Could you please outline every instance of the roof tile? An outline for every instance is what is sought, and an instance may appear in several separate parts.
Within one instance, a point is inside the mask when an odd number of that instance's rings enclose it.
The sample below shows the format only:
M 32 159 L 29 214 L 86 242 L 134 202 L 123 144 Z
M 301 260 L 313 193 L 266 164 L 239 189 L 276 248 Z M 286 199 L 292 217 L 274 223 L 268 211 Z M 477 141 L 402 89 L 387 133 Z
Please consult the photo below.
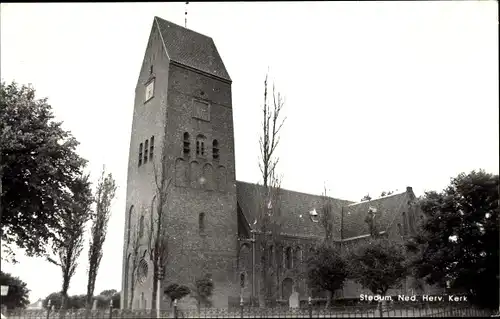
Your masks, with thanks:
M 319 216 L 322 210 L 323 200 L 322 196 L 308 194 L 282 189 L 281 190 L 281 222 L 282 226 L 281 231 L 284 233 L 299 236 L 324 237 L 324 230 L 320 222 L 314 222 L 311 218 L 309 212 L 315 209 Z M 261 199 L 265 189 L 263 186 L 244 182 L 237 181 L 237 199 L 242 211 L 246 218 L 251 224 L 255 221 L 258 209 L 258 203 Z M 342 205 L 347 205 L 352 202 L 349 201 L 330 198 L 332 202 L 334 217 L 334 224 L 339 226 L 334 228 L 334 238 L 339 237 L 340 229 L 340 214 Z
M 213 40 L 209 37 L 170 22 L 158 17 L 154 17 L 156 21 L 164 42 L 170 60 L 221 78 L 230 81 L 231 79 L 218 52 Z
M 361 236 L 369 234 L 369 230 L 367 222 L 365 220 L 371 207 L 376 209 L 375 225 L 377 226 L 378 231 L 385 231 L 402 212 L 407 209 L 410 198 L 407 192 L 403 192 L 368 201 L 364 201 L 359 203 L 355 203 L 344 207 L 343 234 L 344 239 Z

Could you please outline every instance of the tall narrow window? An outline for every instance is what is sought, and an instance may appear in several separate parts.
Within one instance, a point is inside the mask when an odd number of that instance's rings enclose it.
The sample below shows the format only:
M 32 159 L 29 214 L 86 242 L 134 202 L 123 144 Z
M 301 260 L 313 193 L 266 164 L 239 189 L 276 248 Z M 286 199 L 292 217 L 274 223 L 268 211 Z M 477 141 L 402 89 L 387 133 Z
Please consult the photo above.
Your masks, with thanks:
M 146 85 L 145 94 L 145 103 L 154 97 L 154 79 L 153 79 Z
M 153 159 L 154 149 L 154 137 L 153 135 L 150 139 L 150 150 L 149 155 L 151 161 Z
M 150 74 L 153 74 L 153 65 L 151 65 L 150 68 Z
M 294 255 L 295 261 L 295 265 L 299 265 L 303 260 L 302 251 L 300 247 L 297 247 Z
M 402 213 L 403 231 L 403 236 L 407 236 L 408 234 L 408 230 L 406 217 L 406 213 L 404 212 Z
M 240 275 L 240 287 L 243 288 L 245 287 L 245 275 L 246 274 L 242 273 Z
M 205 157 L 205 137 L 201 134 L 197 136 L 196 143 L 196 150 L 197 156 Z
M 292 260 L 292 248 L 288 247 L 286 250 L 285 255 L 285 266 L 287 269 L 291 269 L 293 267 Z
M 213 147 L 212 152 L 213 158 L 214 160 L 218 160 L 219 158 L 219 149 L 218 142 L 219 141 L 215 140 L 213 142 Z
M 205 212 L 204 214 L 203 212 L 199 214 L 199 230 L 200 234 L 203 234 L 205 230 Z
M 139 228 L 139 237 L 142 238 L 144 233 L 144 216 L 142 216 L 140 217 Z
M 274 264 L 274 247 L 271 245 L 269 248 L 269 252 L 268 261 L 270 266 L 272 267 Z
M 183 138 L 183 154 L 186 156 L 188 156 L 190 152 L 190 148 L 189 133 L 185 132 Z
M 141 166 L 142 164 L 143 147 L 143 146 L 142 142 L 141 144 L 140 142 L 139 149 L 139 157 L 138 166 Z
M 148 140 L 145 141 L 144 150 L 144 163 L 145 165 L 148 161 Z

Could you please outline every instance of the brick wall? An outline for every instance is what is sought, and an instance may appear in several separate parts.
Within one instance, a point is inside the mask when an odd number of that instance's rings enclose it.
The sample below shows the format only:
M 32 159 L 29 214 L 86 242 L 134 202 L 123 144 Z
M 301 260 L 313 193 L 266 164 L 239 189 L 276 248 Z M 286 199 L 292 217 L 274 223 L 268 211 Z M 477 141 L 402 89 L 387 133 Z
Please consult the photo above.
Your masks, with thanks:
M 148 219 L 151 209 L 151 203 L 155 193 L 153 164 L 159 165 L 161 145 L 164 133 L 166 103 L 167 99 L 168 77 L 169 67 L 168 58 L 164 51 L 159 33 L 153 22 L 151 33 L 146 50 L 144 59 L 138 79 L 134 104 L 127 179 L 127 189 L 125 219 L 122 278 L 122 305 L 126 305 L 130 295 L 130 278 L 132 269 L 126 269 L 126 259 L 130 252 L 127 248 L 128 239 L 133 236 L 132 232 L 141 215 Z M 145 139 L 149 140 L 154 135 L 154 153 L 152 161 L 148 155 L 148 162 L 138 166 L 139 156 L 139 146 L 142 142 L 144 147 Z M 142 285 L 136 284 L 135 298 L 138 300 L 143 293 L 145 300 L 151 300 L 151 291 L 152 283 L 150 279 Z M 146 83 L 154 78 L 155 84 L 154 97 L 146 103 L 145 98 Z M 142 246 L 141 253 L 146 249 L 146 235 L 141 242 Z M 149 262 L 148 269 L 152 271 L 152 266 Z M 151 75 L 151 66 L 153 71 Z
M 167 203 L 164 208 L 166 214 L 163 222 L 166 227 L 169 239 L 169 255 L 163 287 L 173 282 L 193 287 L 195 279 L 206 273 L 211 273 L 215 284 L 214 300 L 215 306 L 227 306 L 227 297 L 235 294 L 236 285 L 237 225 L 233 127 L 231 97 L 231 83 L 193 70 L 170 61 L 165 53 L 158 30 L 154 22 L 136 89 L 129 159 L 127 186 L 127 204 L 124 240 L 122 303 L 130 297 L 129 282 L 131 269 L 126 270 L 128 252 L 126 244 L 131 232 L 141 215 L 145 216 L 147 226 L 151 211 L 152 201 L 156 191 L 155 187 L 153 163 L 149 161 L 138 167 L 139 144 L 155 135 L 154 163 L 161 172 L 160 160 L 163 149 L 166 174 L 174 182 L 169 189 Z M 142 294 L 148 303 L 144 307 L 149 308 L 151 303 L 152 273 L 153 265 L 147 259 L 149 274 L 144 284 L 136 284 L 134 298 L 137 306 Z M 200 117 L 193 108 L 197 102 L 209 103 L 209 113 L 201 116 L 204 120 L 196 119 L 193 115 Z M 146 85 L 154 77 L 155 84 L 154 97 L 144 104 Z M 205 155 L 201 158 L 196 153 L 196 139 L 199 134 L 203 134 Z M 190 153 L 187 157 L 183 152 L 184 132 L 189 133 Z M 215 138 L 218 142 L 219 158 L 213 159 L 212 145 Z M 200 234 L 199 213 L 204 213 L 204 229 Z M 141 253 L 147 248 L 145 236 Z M 204 184 L 199 183 L 202 176 L 206 178 Z M 176 168 L 176 161 L 181 163 L 180 170 Z

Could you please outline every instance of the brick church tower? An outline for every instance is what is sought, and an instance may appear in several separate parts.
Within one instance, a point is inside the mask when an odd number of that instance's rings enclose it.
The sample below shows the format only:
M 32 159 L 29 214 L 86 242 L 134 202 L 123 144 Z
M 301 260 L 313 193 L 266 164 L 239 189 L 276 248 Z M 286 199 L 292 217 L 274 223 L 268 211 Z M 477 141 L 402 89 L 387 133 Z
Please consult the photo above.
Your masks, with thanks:
M 148 233 L 151 219 L 156 217 L 158 192 L 154 177 L 164 176 L 170 183 L 166 193 L 162 222 L 168 238 L 168 255 L 162 289 L 173 282 L 192 287 L 197 279 L 209 274 L 214 282 L 214 306 L 223 307 L 227 305 L 228 296 L 238 296 L 237 275 L 235 271 L 237 255 L 237 226 L 235 164 L 231 80 L 214 43 L 211 38 L 159 18 L 155 16 L 147 47 L 136 87 L 128 168 L 122 285 L 122 308 L 148 309 L 152 306 L 153 265 L 149 257 L 150 246 Z

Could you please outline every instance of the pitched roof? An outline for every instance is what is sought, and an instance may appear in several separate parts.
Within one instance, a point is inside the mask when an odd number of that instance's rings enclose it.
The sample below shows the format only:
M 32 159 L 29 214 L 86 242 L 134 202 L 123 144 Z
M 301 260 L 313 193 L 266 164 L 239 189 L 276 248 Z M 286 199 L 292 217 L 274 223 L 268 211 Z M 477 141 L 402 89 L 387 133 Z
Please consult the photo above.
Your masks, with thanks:
M 377 227 L 378 231 L 386 231 L 403 212 L 408 209 L 408 203 L 414 196 L 414 195 L 410 187 L 405 192 L 401 192 L 375 199 L 351 204 L 345 207 L 343 213 L 343 239 L 361 236 L 370 234 L 366 220 L 370 207 L 376 208 L 375 219 L 375 224 Z
M 170 60 L 218 77 L 231 82 L 231 79 L 218 52 L 213 40 L 209 37 L 170 22 L 158 17 L 154 17 L 160 31 L 168 56 Z
M 295 236 L 314 237 L 324 237 L 324 230 L 320 222 L 314 222 L 311 218 L 309 212 L 315 209 L 318 214 L 321 214 L 321 209 L 323 204 L 323 200 L 322 196 L 302 193 L 283 189 L 281 189 L 280 201 L 281 220 L 281 230 L 283 233 Z M 237 189 L 237 201 L 247 221 L 252 225 L 255 220 L 257 215 L 259 202 L 262 198 L 265 188 L 260 185 L 237 181 L 236 183 Z M 331 198 L 334 215 L 334 225 L 340 225 L 340 214 L 342 205 L 347 205 L 353 202 Z M 335 227 L 334 233 L 334 237 L 338 237 L 340 227 Z

